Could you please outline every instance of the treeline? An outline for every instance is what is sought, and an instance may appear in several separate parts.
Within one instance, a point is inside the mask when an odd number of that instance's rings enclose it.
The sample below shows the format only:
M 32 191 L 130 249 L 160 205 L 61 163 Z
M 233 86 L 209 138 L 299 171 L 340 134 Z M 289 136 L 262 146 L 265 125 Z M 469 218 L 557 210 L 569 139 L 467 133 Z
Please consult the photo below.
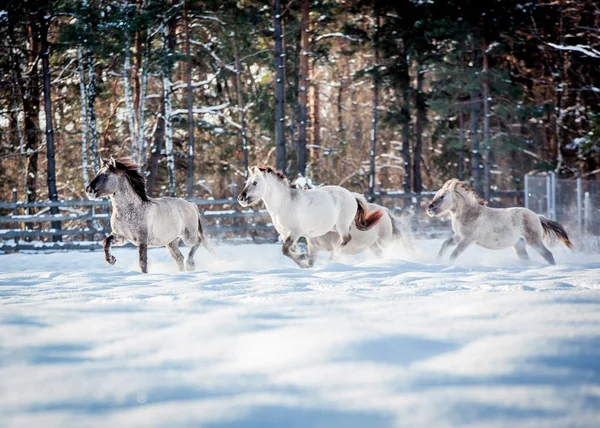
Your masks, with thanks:
M 270 163 L 285 171 L 293 179 L 301 176 L 315 183 L 342 184 L 357 191 L 400 190 L 417 193 L 434 188 L 450 176 L 468 180 L 485 197 L 493 187 L 519 188 L 522 175 L 531 171 L 553 171 L 562 176 L 596 178 L 600 167 L 600 6 L 593 0 L 502 1 L 316 0 L 231 1 L 87 0 L 74 1 L 10 0 L 0 8 L 0 74 L 0 198 L 8 200 L 12 187 L 29 200 L 83 197 L 82 190 L 99 167 L 99 158 L 111 156 L 131 156 L 144 168 L 151 194 L 166 193 L 182 196 L 225 196 L 244 179 L 247 164 Z

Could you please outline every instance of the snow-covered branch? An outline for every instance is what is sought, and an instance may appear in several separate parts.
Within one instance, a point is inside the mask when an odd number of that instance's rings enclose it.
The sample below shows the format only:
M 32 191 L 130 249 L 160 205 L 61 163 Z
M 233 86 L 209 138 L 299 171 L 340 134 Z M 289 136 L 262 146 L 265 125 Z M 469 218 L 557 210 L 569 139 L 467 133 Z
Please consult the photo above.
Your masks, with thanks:
M 193 113 L 196 114 L 202 114 L 211 113 L 216 111 L 221 110 L 229 106 L 229 102 L 225 102 L 225 103 L 218 105 L 214 106 L 210 106 L 196 109 L 193 109 Z M 179 109 L 172 112 L 172 116 L 184 114 L 188 114 L 188 109 Z
M 200 42 L 196 40 L 190 39 L 190 43 L 194 45 L 200 46 L 206 50 L 221 66 L 234 73 L 238 72 L 237 71 L 236 68 L 230 65 L 225 63 L 211 48 L 208 44 Z
M 587 56 L 600 59 L 600 51 L 597 50 L 587 45 L 560 45 L 552 43 L 547 43 L 547 45 L 558 50 L 563 50 L 570 51 L 579 52 Z
M 338 37 L 347 39 L 348 40 L 357 42 L 360 40 L 358 39 L 353 37 L 339 32 L 334 32 L 336 33 L 330 33 L 318 36 L 319 37 L 314 38 L 315 42 L 328 38 Z
M 213 81 L 214 81 L 216 77 L 219 73 L 220 71 L 220 67 L 211 77 L 205 80 L 196 82 L 192 81 L 191 84 L 192 87 L 200 87 L 209 84 Z M 186 82 L 175 85 L 171 87 L 172 91 L 187 87 L 188 85 Z

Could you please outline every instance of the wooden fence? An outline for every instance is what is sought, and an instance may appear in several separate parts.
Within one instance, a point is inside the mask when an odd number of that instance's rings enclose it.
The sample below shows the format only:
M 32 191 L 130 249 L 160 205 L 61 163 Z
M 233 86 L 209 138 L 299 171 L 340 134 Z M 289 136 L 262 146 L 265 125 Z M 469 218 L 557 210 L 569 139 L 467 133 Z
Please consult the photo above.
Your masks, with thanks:
M 13 192 L 13 200 L 9 202 L 0 202 L 0 252 L 11 252 L 31 250 L 100 250 L 100 241 L 110 233 L 110 200 L 91 201 L 87 200 L 23 202 L 17 200 L 16 192 Z M 272 225 L 269 214 L 264 210 L 242 209 L 234 198 L 212 199 L 196 199 L 188 199 L 197 205 L 203 217 L 206 232 L 211 239 L 219 241 L 232 241 L 275 242 L 278 236 Z M 366 197 L 370 200 L 391 208 L 395 214 L 404 215 L 410 219 L 409 226 L 430 238 L 447 232 L 448 226 L 444 221 L 428 219 L 424 215 L 424 207 L 435 192 L 424 192 L 420 194 L 412 194 L 379 192 Z M 494 205 L 520 205 L 523 198 L 523 191 L 505 191 L 494 193 L 491 199 Z M 59 214 L 49 214 L 52 207 L 59 208 Z M 499 204 L 498 201 L 508 201 L 504 204 Z

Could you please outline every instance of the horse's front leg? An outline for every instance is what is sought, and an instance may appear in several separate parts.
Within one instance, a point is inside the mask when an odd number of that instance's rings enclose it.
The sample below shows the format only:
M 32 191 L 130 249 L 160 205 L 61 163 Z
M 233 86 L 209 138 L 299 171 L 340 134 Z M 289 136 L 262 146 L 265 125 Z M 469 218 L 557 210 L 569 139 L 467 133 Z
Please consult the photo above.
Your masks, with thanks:
M 469 239 L 463 238 L 458 244 L 456 248 L 453 251 L 450 256 L 450 260 L 453 261 L 472 244 L 473 240 Z
M 447 239 L 443 242 L 441 247 L 436 257 L 438 261 L 441 261 L 445 253 L 451 246 L 455 245 L 459 242 L 460 238 L 459 236 L 455 234 L 451 237 Z
M 111 253 L 110 249 L 112 244 L 118 246 L 124 244 L 126 240 L 121 236 L 115 234 L 111 234 L 102 241 L 105 256 L 105 260 L 111 265 L 115 264 L 117 260 Z
M 139 244 L 138 247 L 138 255 L 139 265 L 142 273 L 147 273 L 147 254 L 148 246 L 146 242 L 144 241 L 145 242 Z
M 292 250 L 299 238 L 300 237 L 294 237 L 291 235 L 285 239 L 282 249 L 282 254 L 287 257 L 291 259 L 301 268 L 306 268 L 306 255 L 297 253 Z

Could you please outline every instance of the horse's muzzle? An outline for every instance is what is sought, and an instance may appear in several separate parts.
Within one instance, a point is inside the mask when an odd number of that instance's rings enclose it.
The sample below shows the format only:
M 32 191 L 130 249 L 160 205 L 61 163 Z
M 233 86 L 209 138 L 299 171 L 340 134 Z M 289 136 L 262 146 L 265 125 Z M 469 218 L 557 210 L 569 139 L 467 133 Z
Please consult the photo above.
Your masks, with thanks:
M 427 209 L 427 214 L 431 217 L 432 217 L 436 216 L 437 212 L 437 211 L 436 207 L 432 204 L 430 204 Z
M 85 190 L 87 196 L 89 200 L 93 200 L 97 199 L 98 195 L 98 194 L 91 186 L 87 186 Z
M 250 203 L 249 199 L 246 192 L 244 191 L 239 195 L 237 199 L 240 205 L 244 207 L 248 206 Z

